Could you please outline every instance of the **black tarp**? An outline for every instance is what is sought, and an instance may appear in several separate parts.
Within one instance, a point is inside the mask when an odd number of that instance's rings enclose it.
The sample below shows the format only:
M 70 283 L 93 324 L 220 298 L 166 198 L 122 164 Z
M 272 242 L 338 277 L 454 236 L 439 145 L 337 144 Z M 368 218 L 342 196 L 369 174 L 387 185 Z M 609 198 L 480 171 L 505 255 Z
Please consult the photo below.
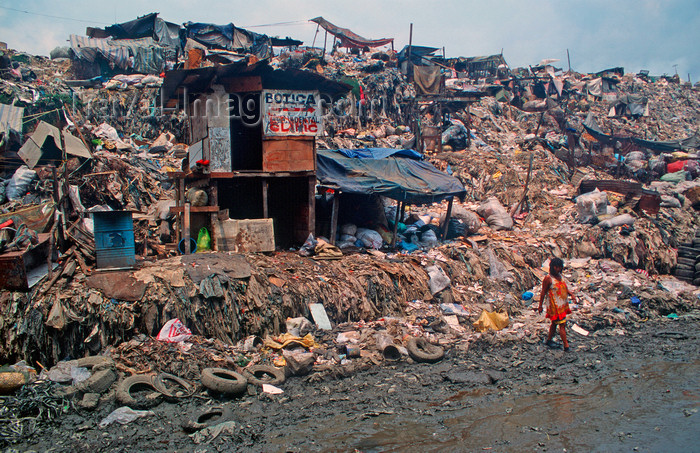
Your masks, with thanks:
M 194 40 L 210 48 L 218 48 L 255 54 L 260 59 L 268 58 L 271 54 L 271 45 L 270 38 L 266 35 L 253 32 L 240 28 L 236 27 L 231 23 L 224 25 L 220 25 L 205 23 L 188 22 L 183 24 L 185 29 L 184 36 Z
M 411 45 L 411 60 L 414 65 L 423 65 L 430 64 L 430 58 L 434 57 L 433 53 L 440 49 L 436 48 L 424 46 L 421 46 Z M 408 59 L 408 52 L 409 46 L 405 46 L 397 55 L 398 62 L 402 63 Z
M 672 152 L 680 150 L 696 149 L 700 148 L 700 138 L 697 133 L 695 135 L 682 139 L 670 141 L 654 141 L 641 139 L 633 137 L 623 137 L 605 134 L 600 129 L 591 113 L 589 114 L 583 123 L 585 130 L 598 141 L 611 144 L 617 141 L 621 143 L 631 142 L 637 146 L 657 152 Z
M 391 154 L 383 158 L 349 158 L 338 150 L 318 150 L 317 155 L 317 177 L 320 183 L 330 185 L 337 185 L 343 193 L 350 193 L 372 195 L 381 195 L 395 200 L 419 205 L 437 202 L 455 196 L 464 201 L 467 192 L 459 180 L 440 171 L 428 162 L 404 157 L 397 157 L 397 154 L 407 150 L 392 150 L 396 153 L 376 152 L 367 149 L 370 155 Z
M 155 22 L 158 13 L 152 13 L 133 20 L 119 24 L 115 24 L 105 28 L 105 31 L 111 36 L 117 39 L 135 39 L 154 36 Z

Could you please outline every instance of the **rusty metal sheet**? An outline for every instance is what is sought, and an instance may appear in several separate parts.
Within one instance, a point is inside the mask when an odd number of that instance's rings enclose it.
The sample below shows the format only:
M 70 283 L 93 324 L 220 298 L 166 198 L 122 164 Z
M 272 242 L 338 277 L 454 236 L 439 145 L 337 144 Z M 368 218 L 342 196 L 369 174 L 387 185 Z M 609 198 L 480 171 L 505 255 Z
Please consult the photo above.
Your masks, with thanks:
M 29 285 L 27 275 L 30 270 L 42 264 L 46 264 L 49 251 L 49 240 L 50 234 L 46 233 L 42 233 L 38 235 L 38 243 L 32 249 L 13 252 L 7 252 L 0 255 L 0 288 L 9 290 L 20 291 L 29 291 Z

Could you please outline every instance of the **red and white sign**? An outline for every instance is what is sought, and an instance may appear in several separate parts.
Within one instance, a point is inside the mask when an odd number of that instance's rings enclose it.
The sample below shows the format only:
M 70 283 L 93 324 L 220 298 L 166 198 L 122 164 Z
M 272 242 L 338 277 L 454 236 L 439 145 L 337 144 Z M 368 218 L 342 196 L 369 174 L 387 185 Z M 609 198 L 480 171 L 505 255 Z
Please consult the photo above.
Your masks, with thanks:
M 319 135 L 322 131 L 322 112 L 319 91 L 267 90 L 263 90 L 262 94 L 263 126 L 263 133 L 267 136 L 312 136 Z

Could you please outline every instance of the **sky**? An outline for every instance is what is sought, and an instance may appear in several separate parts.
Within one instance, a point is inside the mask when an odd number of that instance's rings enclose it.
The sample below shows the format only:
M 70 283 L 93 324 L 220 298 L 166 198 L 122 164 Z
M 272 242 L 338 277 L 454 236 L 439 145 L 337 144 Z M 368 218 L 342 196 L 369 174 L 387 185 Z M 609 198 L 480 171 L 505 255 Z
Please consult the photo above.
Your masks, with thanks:
M 304 41 L 305 46 L 313 43 L 317 25 L 307 20 L 318 16 L 369 39 L 394 37 L 396 51 L 409 43 L 409 24 L 413 23 L 413 44 L 444 48 L 447 57 L 503 54 L 511 68 L 534 65 L 545 59 L 559 59 L 555 66 L 568 70 L 567 49 L 573 70 L 586 73 L 621 66 L 628 73 L 648 69 L 651 75 L 680 75 L 683 80 L 690 80 L 694 83 L 700 79 L 700 0 L 480 0 L 443 0 L 438 2 L 410 0 L 358 0 L 339 2 L 332 0 L 258 1 L 219 0 L 197 1 L 190 0 L 152 1 L 56 0 L 0 1 L 0 40 L 11 48 L 45 56 L 55 47 L 67 45 L 69 34 L 84 35 L 86 26 L 101 27 L 130 20 L 155 11 L 164 20 L 180 24 L 187 21 L 234 25 L 271 36 L 290 37 Z M 323 30 L 316 36 L 316 47 L 323 44 Z

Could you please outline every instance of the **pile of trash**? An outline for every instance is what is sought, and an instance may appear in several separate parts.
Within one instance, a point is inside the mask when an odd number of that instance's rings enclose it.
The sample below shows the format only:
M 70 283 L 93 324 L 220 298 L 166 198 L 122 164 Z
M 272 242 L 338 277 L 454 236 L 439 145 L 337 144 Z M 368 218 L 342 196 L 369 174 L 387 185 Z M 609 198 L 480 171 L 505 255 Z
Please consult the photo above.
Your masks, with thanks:
M 184 110 L 164 109 L 158 95 L 163 78 L 155 74 L 117 74 L 112 77 L 76 80 L 69 60 L 49 60 L 12 51 L 5 53 L 0 104 L 15 120 L 5 128 L 0 149 L 3 164 L 0 185 L 0 245 L 15 253 L 44 243 L 55 263 L 26 291 L 1 292 L 0 357 L 4 363 L 39 363 L 48 367 L 38 377 L 63 386 L 56 408 L 67 398 L 87 409 L 96 407 L 119 385 L 146 385 L 154 388 L 134 410 L 175 394 L 158 388 L 170 379 L 189 397 L 200 384 L 224 381 L 240 392 L 242 380 L 221 376 L 260 366 L 287 369 L 284 375 L 341 375 L 356 367 L 396 360 L 438 360 L 439 348 L 466 347 L 488 328 L 511 340 L 537 337 L 543 329 L 531 311 L 551 256 L 566 259 L 565 276 L 580 299 L 571 320 L 586 332 L 695 311 L 698 301 L 699 228 L 700 189 L 696 116 L 700 108 L 700 91 L 678 80 L 643 75 L 566 73 L 550 66 L 506 73 L 506 78 L 465 79 L 443 66 L 448 95 L 472 93 L 447 105 L 420 94 L 401 69 L 396 52 L 319 54 L 317 49 L 290 48 L 270 58 L 271 67 L 310 70 L 352 86 L 349 96 L 335 100 L 317 148 L 413 148 L 438 169 L 457 178 L 466 187 L 466 200 L 409 207 L 397 216 L 397 206 L 387 199 L 359 207 L 375 216 L 372 223 L 342 222 L 335 238 L 311 237 L 296 250 L 237 255 L 221 253 L 179 255 L 170 207 L 174 206 L 175 188 L 166 173 L 179 170 L 188 151 L 188 117 Z M 133 210 L 136 271 L 95 272 L 95 236 L 89 212 Z M 166 343 L 156 338 L 163 325 L 175 318 L 191 332 L 186 340 Z M 147 379 L 122 384 L 130 375 Z M 86 358 L 104 355 L 98 366 Z

